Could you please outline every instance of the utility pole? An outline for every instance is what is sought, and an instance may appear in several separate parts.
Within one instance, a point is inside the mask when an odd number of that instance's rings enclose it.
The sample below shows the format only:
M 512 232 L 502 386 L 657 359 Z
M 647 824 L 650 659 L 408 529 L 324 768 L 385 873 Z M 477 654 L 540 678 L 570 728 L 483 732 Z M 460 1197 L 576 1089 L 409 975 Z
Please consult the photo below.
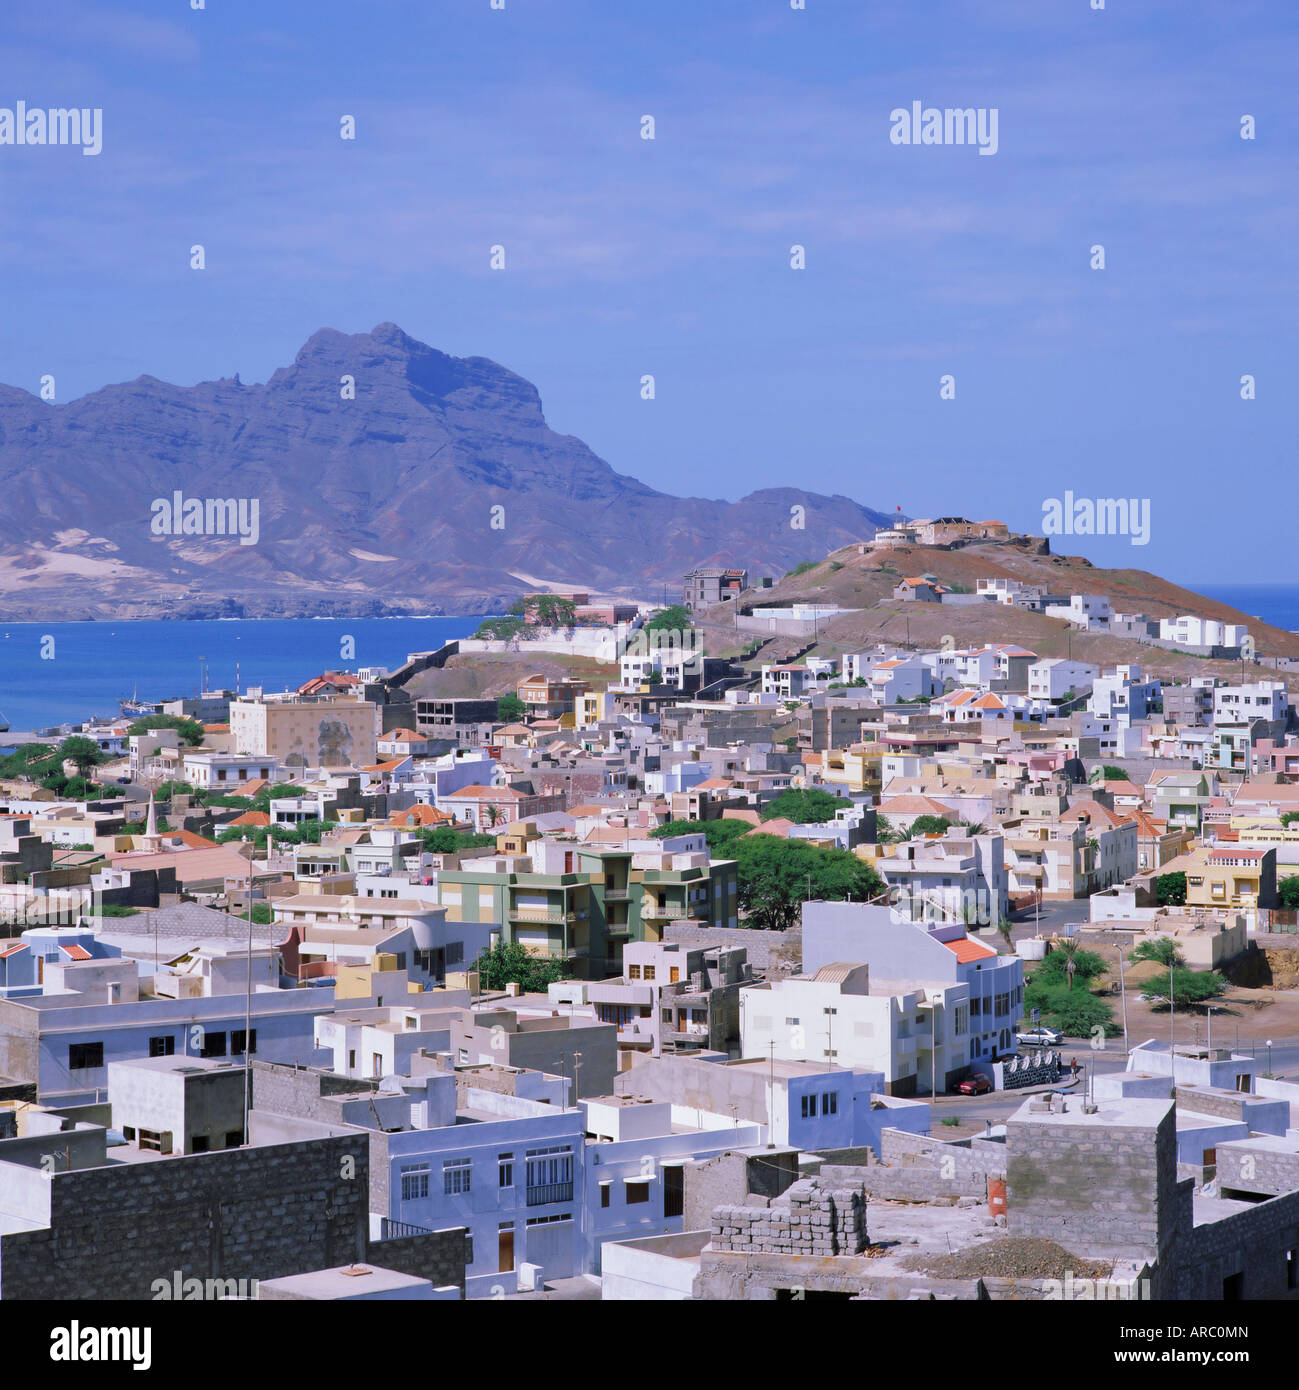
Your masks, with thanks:
M 243 1142 L 245 1146 L 249 1143 L 250 1084 L 251 1070 L 251 998 L 253 938 L 252 897 L 253 862 L 251 856 L 248 863 L 247 904 L 248 950 L 246 965 L 246 1001 L 244 1043 L 244 1109 Z
M 1170 1015 L 1170 1078 L 1175 1086 L 1175 1044 L 1174 1017 L 1175 1009 L 1174 1004 L 1173 963 L 1170 958 L 1169 969 L 1169 993 Z
M 1124 1050 L 1125 1056 L 1129 1053 L 1128 1025 L 1126 1009 L 1126 1000 L 1124 970 L 1124 957 L 1121 945 L 1119 951 L 1119 966 L 1121 997 L 1122 1019 Z

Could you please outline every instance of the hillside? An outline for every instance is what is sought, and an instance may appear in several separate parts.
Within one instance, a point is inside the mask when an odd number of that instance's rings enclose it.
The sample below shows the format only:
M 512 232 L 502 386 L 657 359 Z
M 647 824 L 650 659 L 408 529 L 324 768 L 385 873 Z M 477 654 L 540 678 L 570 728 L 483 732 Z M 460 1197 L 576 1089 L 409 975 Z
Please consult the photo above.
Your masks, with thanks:
M 1248 625 L 1261 658 L 1299 657 L 1299 636 L 1261 622 L 1257 618 L 1138 569 L 1101 569 L 1082 557 L 1036 553 L 1038 546 L 980 543 L 953 549 L 915 545 L 861 553 L 856 543 L 834 550 L 808 572 L 784 578 L 771 589 L 745 593 L 740 609 L 750 612 L 796 602 L 820 602 L 867 610 L 830 619 L 821 627 L 818 652 L 827 656 L 883 642 L 915 647 L 939 647 L 948 636 L 958 645 L 983 642 L 1018 642 L 1045 657 L 1069 657 L 1106 665 L 1136 661 L 1153 674 L 1182 681 L 1194 675 L 1240 676 L 1240 663 L 1213 661 L 1109 635 L 1074 632 L 1060 619 L 992 603 L 966 607 L 894 600 L 890 595 L 900 578 L 931 574 L 941 583 L 974 591 L 980 577 L 1012 577 L 1059 594 L 1082 592 L 1110 596 L 1117 611 L 1142 612 L 1155 619 L 1189 613 Z M 729 609 L 704 615 L 716 622 L 715 641 L 726 641 Z

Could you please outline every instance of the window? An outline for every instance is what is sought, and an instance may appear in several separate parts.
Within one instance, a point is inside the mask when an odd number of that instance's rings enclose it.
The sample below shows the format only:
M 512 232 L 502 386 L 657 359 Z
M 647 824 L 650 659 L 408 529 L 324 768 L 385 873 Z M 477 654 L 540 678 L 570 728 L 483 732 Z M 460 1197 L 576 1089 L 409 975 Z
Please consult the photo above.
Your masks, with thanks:
M 68 1064 L 70 1070 L 83 1070 L 103 1067 L 103 1042 L 70 1044 Z
M 816 1113 L 816 1096 L 812 1094 L 801 1096 L 801 1118 L 807 1119 L 815 1117 Z
M 175 1039 L 171 1036 L 157 1036 L 149 1038 L 149 1056 L 153 1057 L 174 1055 L 175 1049 Z
M 403 1168 L 401 1175 L 401 1201 L 416 1200 L 429 1197 L 429 1167 L 419 1167 Z
M 573 1158 L 571 1146 L 560 1145 L 526 1151 L 526 1169 L 527 1205 L 532 1206 L 573 1199 Z
M 190 1143 L 191 1153 L 200 1153 L 209 1151 L 209 1137 L 206 1135 L 195 1135 L 191 1137 Z
M 471 1189 L 471 1159 L 446 1160 L 442 1164 L 444 1188 L 444 1195 L 468 1193 Z
M 600 1202 L 601 1208 L 609 1208 L 611 1203 L 611 1195 L 612 1183 L 603 1183 L 600 1189 Z
M 655 981 L 656 966 L 651 965 L 645 965 L 643 968 L 643 977 L 645 981 Z
M 674 966 L 670 968 L 670 983 L 675 983 L 679 982 L 680 976 L 680 971 L 679 967 Z
M 640 979 L 640 966 L 635 964 L 630 964 L 628 967 L 628 978 L 635 980 Z
M 243 1029 L 231 1031 L 230 1040 L 230 1050 L 232 1055 L 237 1056 L 245 1055 L 245 1033 Z M 251 1031 L 251 1046 L 247 1050 L 249 1055 L 257 1053 L 257 1031 L 254 1027 Z
M 204 1032 L 200 1055 L 205 1058 L 223 1057 L 227 1055 L 227 1035 L 223 1032 Z
M 648 1204 L 650 1200 L 649 1180 L 636 1180 L 626 1182 L 626 1205 Z
M 498 1158 L 498 1188 L 510 1188 L 514 1187 L 513 1160 L 513 1154 L 500 1154 Z
M 244 1142 L 244 1134 L 242 1130 L 226 1131 L 224 1148 L 228 1149 L 237 1148 L 242 1146 Z
M 821 1112 L 823 1115 L 830 1114 L 837 1114 L 837 1108 L 838 1092 L 822 1093 L 821 1102 Z
M 672 1010 L 669 1008 L 664 1008 L 661 1012 L 662 1021 L 669 1024 L 672 1020 Z

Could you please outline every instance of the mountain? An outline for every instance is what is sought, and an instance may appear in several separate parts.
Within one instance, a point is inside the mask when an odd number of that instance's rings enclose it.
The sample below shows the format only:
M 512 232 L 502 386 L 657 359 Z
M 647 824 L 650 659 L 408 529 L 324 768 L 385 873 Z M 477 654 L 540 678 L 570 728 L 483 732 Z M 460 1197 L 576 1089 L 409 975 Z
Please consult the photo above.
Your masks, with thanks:
M 495 611 L 544 582 L 639 596 L 678 592 L 682 574 L 698 564 L 732 564 L 777 577 L 799 562 L 872 534 L 893 519 L 846 498 L 788 488 L 757 491 L 735 502 L 669 496 L 612 469 L 577 438 L 550 430 L 535 386 L 488 359 L 449 357 L 387 322 L 359 336 L 323 329 L 262 386 L 226 379 L 181 388 L 148 376 L 54 405 L 19 389 L 0 386 L 0 487 L 7 522 L 0 533 L 0 615 L 9 618 L 276 616 Z M 258 534 L 255 545 L 231 536 L 154 534 L 155 501 L 169 503 L 178 489 L 184 499 L 256 499 Z M 805 529 L 790 526 L 794 507 L 804 507 Z M 345 399 L 344 377 L 354 380 L 354 399 Z

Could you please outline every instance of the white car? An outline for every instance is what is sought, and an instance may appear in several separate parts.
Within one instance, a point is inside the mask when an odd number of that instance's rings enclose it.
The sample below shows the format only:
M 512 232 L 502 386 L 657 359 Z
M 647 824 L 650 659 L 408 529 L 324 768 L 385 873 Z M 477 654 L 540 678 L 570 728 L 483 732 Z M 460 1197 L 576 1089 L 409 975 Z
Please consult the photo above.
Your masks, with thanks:
M 1016 1033 L 1016 1041 L 1020 1044 L 1026 1046 L 1055 1046 L 1063 1042 L 1063 1036 L 1060 1032 L 1044 1027 L 1038 1027 L 1025 1032 Z

